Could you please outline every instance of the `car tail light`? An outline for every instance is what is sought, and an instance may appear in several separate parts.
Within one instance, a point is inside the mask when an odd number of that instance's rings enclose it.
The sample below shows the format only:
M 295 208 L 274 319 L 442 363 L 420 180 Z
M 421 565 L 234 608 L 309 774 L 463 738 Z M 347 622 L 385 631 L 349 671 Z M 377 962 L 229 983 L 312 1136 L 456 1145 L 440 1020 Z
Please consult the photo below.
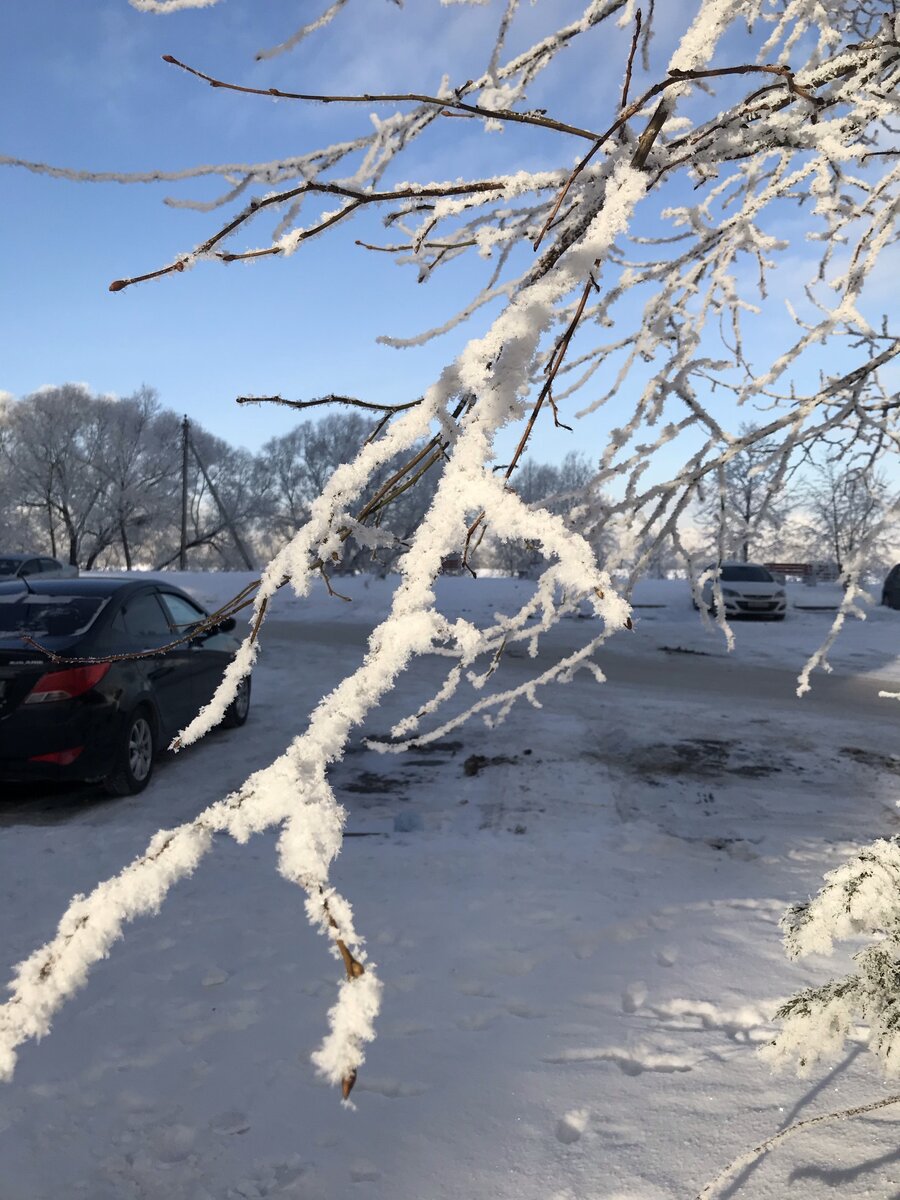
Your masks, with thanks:
M 37 756 L 33 756 L 29 758 L 28 762 L 42 762 L 65 766 L 69 765 L 77 759 L 85 748 L 81 746 Z
M 23 703 L 30 704 L 71 699 L 93 688 L 106 674 L 110 667 L 110 663 L 97 663 L 48 673 L 42 676 L 33 687 Z

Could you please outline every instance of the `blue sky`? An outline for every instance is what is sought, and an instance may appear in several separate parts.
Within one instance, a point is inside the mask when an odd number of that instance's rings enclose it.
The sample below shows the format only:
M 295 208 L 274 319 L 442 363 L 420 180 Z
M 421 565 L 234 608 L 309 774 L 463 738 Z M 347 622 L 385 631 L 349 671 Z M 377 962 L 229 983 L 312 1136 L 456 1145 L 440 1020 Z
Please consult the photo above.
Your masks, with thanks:
M 400 352 L 375 344 L 378 334 L 411 335 L 451 317 L 488 268 L 476 259 L 437 273 L 429 285 L 418 286 L 412 269 L 355 247 L 354 238 L 383 236 L 373 216 L 309 243 L 290 259 L 227 266 L 203 264 L 193 271 L 111 295 L 108 281 L 159 267 L 218 228 L 229 209 L 203 214 L 165 206 L 164 196 L 206 200 L 223 189 L 219 181 L 132 186 L 71 183 L 4 167 L 0 173 L 5 284 L 0 295 L 0 388 L 19 396 L 47 384 L 81 380 L 97 391 L 126 395 L 144 382 L 158 389 L 163 404 L 198 420 L 220 436 L 253 449 L 296 422 L 293 413 L 267 408 L 239 409 L 233 397 L 247 393 L 309 397 L 336 390 L 379 401 L 404 401 L 420 393 L 466 338 L 461 331 L 425 347 Z M 458 82 L 483 71 L 502 5 L 443 7 L 434 0 L 414 0 L 402 10 L 387 0 L 355 0 L 332 26 L 287 55 L 256 64 L 255 52 L 282 39 L 326 5 L 294 0 L 224 0 L 212 9 L 160 17 L 138 13 L 123 0 L 33 0 L 4 6 L 0 66 L 8 101 L 0 118 L 0 152 L 25 159 L 96 171 L 177 170 L 202 163 L 261 161 L 323 145 L 366 128 L 365 110 L 304 106 L 215 91 L 160 61 L 166 52 L 223 78 L 260 86 L 317 91 L 434 90 L 445 70 Z M 403 169 L 409 179 L 470 177 L 511 166 L 553 166 L 574 160 L 584 145 L 541 132 L 509 128 L 502 136 L 485 134 L 476 122 L 439 121 Z M 548 93 L 541 84 L 529 99 L 568 119 L 596 127 L 615 107 L 629 32 L 603 26 L 565 57 L 565 73 Z M 568 0 L 522 6 L 526 26 L 513 50 L 582 8 Z M 556 432 L 543 440 L 535 457 L 558 459 L 569 449 L 589 450 L 583 436 Z M 660 6 L 665 21 L 654 49 L 660 63 L 689 6 Z M 779 298 L 757 323 L 757 339 L 784 320 Z M 268 220 L 234 248 L 260 244 L 275 223 Z M 485 310 L 470 331 L 480 333 L 491 312 Z M 622 419 L 613 408 L 605 425 Z
M 376 345 L 378 334 L 411 335 L 451 317 L 489 267 L 479 261 L 440 272 L 429 286 L 417 286 L 414 271 L 354 246 L 355 237 L 384 238 L 378 218 L 368 218 L 308 244 L 288 261 L 214 265 L 115 294 L 106 291 L 110 280 L 159 267 L 218 228 L 229 209 L 202 214 L 164 206 L 164 196 L 205 200 L 225 189 L 221 181 L 126 186 L 67 182 L 4 167 L 0 176 L 6 278 L 0 302 L 4 347 L 0 387 L 20 396 L 46 384 L 80 380 L 96 391 L 125 395 L 144 382 L 158 389 L 163 404 L 195 418 L 220 435 L 252 449 L 296 422 L 294 414 L 270 408 L 238 409 L 233 397 L 247 393 L 308 397 L 335 391 L 383 401 L 404 401 L 420 393 L 467 338 L 462 332 L 420 349 L 399 351 Z M 91 171 L 177 170 L 203 163 L 262 161 L 328 144 L 367 129 L 366 110 L 301 106 L 215 91 L 160 61 L 167 52 L 222 77 L 256 85 L 329 91 L 436 90 L 445 69 L 461 80 L 483 69 L 500 8 L 445 8 L 425 1 L 417 14 L 382 0 L 360 0 L 331 27 L 287 55 L 257 65 L 254 53 L 286 36 L 322 6 L 277 0 L 225 0 L 212 10 L 155 16 L 138 13 L 123 0 L 35 0 L 5 8 L 1 66 L 7 95 L 16 98 L 3 114 L 0 152 L 23 159 Z M 581 146 L 573 139 L 561 147 L 555 135 L 492 136 L 458 121 L 436 130 L 405 170 L 423 179 L 490 173 L 500 152 L 537 166 L 573 160 Z M 555 2 L 529 24 L 537 34 L 580 5 Z M 269 220 L 241 244 L 258 244 L 276 222 Z
M 373 345 L 380 332 L 410 332 L 445 317 L 461 284 L 425 293 L 409 274 L 401 281 L 389 260 L 352 246 L 362 228 L 311 244 L 287 264 L 273 261 L 226 269 L 210 265 L 188 274 L 114 295 L 106 291 L 110 279 L 158 267 L 217 228 L 222 212 L 202 215 L 163 206 L 164 195 L 204 199 L 222 188 L 216 181 L 144 186 L 76 184 L 5 168 L 0 175 L 6 281 L 0 302 L 4 347 L 0 386 L 16 394 L 72 378 L 100 391 L 127 394 L 144 381 L 159 390 L 163 403 L 199 419 L 216 432 L 251 447 L 291 424 L 291 414 L 235 408 L 233 396 L 246 392 L 309 396 L 335 389 L 374 398 L 406 399 L 428 383 L 447 351 L 402 355 Z M 213 11 L 157 17 L 139 14 L 121 0 L 39 0 L 5 8 L 2 71 L 8 98 L 0 142 L 10 156 L 93 170 L 175 170 L 205 162 L 262 160 L 328 143 L 364 123 L 366 114 L 302 108 L 212 91 L 160 61 L 168 51 L 233 78 L 269 83 L 299 79 L 318 87 L 364 83 L 365 72 L 352 69 L 360 50 L 348 46 L 345 25 L 337 69 L 317 63 L 314 43 L 272 63 L 254 66 L 254 51 L 292 31 L 297 21 L 297 4 L 231 0 Z M 433 88 L 440 74 L 399 62 L 391 75 Z M 394 7 L 378 3 L 379 20 L 397 19 Z

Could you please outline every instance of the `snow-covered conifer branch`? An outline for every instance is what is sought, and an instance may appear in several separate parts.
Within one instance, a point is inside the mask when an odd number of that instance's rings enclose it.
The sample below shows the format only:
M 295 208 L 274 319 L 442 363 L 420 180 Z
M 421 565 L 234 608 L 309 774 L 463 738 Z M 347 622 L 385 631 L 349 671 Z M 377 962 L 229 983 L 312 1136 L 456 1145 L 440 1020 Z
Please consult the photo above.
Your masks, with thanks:
M 856 970 L 823 986 L 804 989 L 785 1001 L 777 1013 L 782 1029 L 762 1053 L 772 1064 L 797 1063 L 802 1073 L 807 1073 L 820 1061 L 836 1058 L 859 1022 L 870 1029 L 869 1047 L 877 1055 L 886 1074 L 900 1073 L 900 861 L 900 838 L 879 839 L 859 851 L 847 863 L 826 875 L 824 886 L 811 901 L 791 906 L 782 919 L 785 947 L 789 957 L 798 958 L 813 953 L 832 954 L 835 942 L 864 937 L 875 940 L 853 956 Z

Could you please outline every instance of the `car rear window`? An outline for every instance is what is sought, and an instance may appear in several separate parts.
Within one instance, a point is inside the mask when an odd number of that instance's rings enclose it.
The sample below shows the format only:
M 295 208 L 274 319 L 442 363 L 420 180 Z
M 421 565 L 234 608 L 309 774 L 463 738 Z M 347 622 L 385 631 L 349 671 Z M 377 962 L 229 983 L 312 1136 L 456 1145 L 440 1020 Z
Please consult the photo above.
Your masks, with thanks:
M 0 575 L 14 575 L 22 563 L 22 559 L 0 558 Z
M 768 570 L 762 567 L 745 564 L 722 567 L 720 574 L 721 581 L 740 582 L 774 582 L 773 577 Z
M 0 597 L 0 639 L 17 638 L 24 634 L 33 637 L 69 637 L 86 633 L 107 601 L 105 597 L 46 595 L 26 593 Z

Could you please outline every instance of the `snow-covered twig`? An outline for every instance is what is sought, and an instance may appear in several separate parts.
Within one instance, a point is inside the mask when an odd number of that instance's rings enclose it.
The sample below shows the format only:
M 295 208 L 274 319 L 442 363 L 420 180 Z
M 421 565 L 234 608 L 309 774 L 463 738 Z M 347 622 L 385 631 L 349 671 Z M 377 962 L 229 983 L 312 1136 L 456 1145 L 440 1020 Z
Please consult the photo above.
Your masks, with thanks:
M 900 1093 L 866 1104 L 824 1114 L 797 1122 L 766 1139 L 750 1150 L 740 1155 L 713 1180 L 706 1184 L 698 1194 L 697 1200 L 711 1200 L 715 1196 L 723 1194 L 723 1188 L 734 1180 L 737 1175 L 753 1165 L 756 1160 L 793 1136 L 815 1126 L 843 1121 L 870 1114 L 900 1103 Z

